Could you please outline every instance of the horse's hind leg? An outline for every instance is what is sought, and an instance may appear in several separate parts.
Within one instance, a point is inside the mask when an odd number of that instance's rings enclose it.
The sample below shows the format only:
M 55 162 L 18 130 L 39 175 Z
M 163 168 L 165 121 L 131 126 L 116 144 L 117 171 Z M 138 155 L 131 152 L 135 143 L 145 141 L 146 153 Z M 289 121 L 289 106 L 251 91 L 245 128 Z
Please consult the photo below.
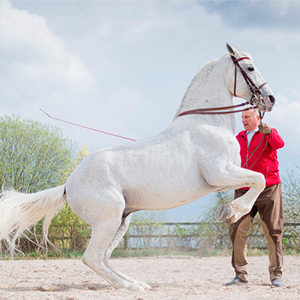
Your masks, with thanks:
M 113 251 L 120 242 L 123 237 L 128 229 L 130 222 L 131 218 L 131 214 L 130 214 L 127 216 L 122 218 L 122 220 L 121 224 L 116 233 L 112 241 L 106 251 L 105 259 L 105 263 L 108 264 L 110 258 Z
M 93 221 L 91 239 L 82 259 L 84 263 L 105 279 L 116 288 L 124 288 L 134 290 L 144 291 L 144 287 L 143 287 L 135 281 L 126 276 L 123 277 L 118 274 L 112 269 L 110 267 L 108 263 L 108 259 L 112 251 L 113 246 L 116 244 L 118 238 L 114 241 L 115 237 L 118 236 L 118 232 L 122 223 L 121 221 L 124 208 L 124 205 L 106 205 L 99 208 L 98 219 Z M 120 216 L 116 218 L 116 212 Z M 114 216 L 114 218 L 109 218 L 109 216 Z
M 136 284 L 140 285 L 146 289 L 150 289 L 151 287 L 147 284 L 143 282 L 134 280 L 134 279 L 116 270 L 110 266 L 109 261 L 110 258 L 112 253 L 116 246 L 117 246 L 128 229 L 131 218 L 131 214 L 126 217 L 122 218 L 122 222 L 113 240 L 109 246 L 106 251 L 105 259 L 104 261 L 107 267 L 112 270 L 118 275 L 128 281 Z

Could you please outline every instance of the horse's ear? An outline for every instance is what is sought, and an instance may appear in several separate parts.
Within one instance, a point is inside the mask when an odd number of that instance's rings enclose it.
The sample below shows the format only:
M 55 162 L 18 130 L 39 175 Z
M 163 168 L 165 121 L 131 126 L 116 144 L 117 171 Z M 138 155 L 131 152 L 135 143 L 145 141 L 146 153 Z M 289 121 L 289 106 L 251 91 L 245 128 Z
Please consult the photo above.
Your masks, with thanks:
M 238 53 L 236 49 L 235 49 L 227 43 L 226 44 L 227 48 L 231 56 L 236 57 L 234 58 L 238 58 Z

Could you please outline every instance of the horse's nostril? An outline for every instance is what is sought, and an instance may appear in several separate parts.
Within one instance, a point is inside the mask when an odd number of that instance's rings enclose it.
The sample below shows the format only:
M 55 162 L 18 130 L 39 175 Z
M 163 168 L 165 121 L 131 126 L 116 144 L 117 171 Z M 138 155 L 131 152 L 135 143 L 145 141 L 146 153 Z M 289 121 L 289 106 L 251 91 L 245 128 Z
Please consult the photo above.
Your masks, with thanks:
M 274 97 L 271 95 L 269 95 L 270 102 L 273 104 L 275 104 L 275 97 Z

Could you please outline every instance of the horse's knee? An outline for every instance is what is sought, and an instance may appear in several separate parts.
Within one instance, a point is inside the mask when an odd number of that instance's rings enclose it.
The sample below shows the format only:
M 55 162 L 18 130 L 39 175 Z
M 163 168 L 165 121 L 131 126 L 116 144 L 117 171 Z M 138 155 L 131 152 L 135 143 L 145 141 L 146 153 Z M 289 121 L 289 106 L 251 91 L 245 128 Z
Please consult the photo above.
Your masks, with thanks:
M 262 191 L 263 191 L 266 185 L 265 180 L 265 178 L 263 174 L 259 173 L 257 173 L 258 178 L 257 182 L 256 187 Z

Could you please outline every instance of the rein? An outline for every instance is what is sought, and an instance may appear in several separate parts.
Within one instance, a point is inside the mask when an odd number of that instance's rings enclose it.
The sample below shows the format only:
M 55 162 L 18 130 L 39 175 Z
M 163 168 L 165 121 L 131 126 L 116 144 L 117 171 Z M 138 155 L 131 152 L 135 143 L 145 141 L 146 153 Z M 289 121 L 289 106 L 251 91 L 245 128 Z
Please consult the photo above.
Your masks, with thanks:
M 212 108 L 196 109 L 183 112 L 178 115 L 179 116 L 187 115 L 192 114 L 201 114 L 205 115 L 218 114 L 227 114 L 240 112 L 258 108 L 257 106 L 253 106 L 237 110 L 227 111 L 223 111 L 221 110 L 231 109 L 244 106 L 247 105 L 252 105 L 249 101 L 242 103 L 237 105 L 220 107 Z
M 259 143 L 255 149 L 252 153 L 249 158 L 247 158 L 245 163 L 243 164 L 242 168 L 244 168 L 244 167 L 247 169 L 251 170 L 252 168 L 258 160 L 260 156 L 261 156 L 265 149 L 268 143 L 268 141 L 269 137 L 267 135 L 267 139 L 265 144 L 264 147 L 260 153 L 257 158 L 251 166 L 252 167 L 248 168 L 244 166 L 248 164 L 248 163 L 251 158 L 258 149 L 261 144 L 263 139 L 263 134 Z

